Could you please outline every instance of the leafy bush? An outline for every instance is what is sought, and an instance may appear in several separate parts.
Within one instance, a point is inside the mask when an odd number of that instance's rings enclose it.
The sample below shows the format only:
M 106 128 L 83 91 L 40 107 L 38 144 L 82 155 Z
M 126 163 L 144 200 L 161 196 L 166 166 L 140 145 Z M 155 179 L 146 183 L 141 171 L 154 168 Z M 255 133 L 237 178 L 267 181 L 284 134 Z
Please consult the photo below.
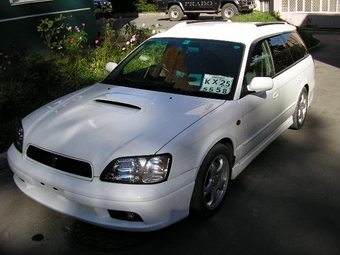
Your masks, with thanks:
M 144 0 L 137 0 L 139 1 L 135 4 L 136 6 L 137 13 L 138 12 L 155 12 L 156 10 L 156 5 L 154 3 L 150 3 L 150 1 Z
M 279 13 L 275 13 L 256 11 L 254 11 L 249 13 L 232 17 L 231 20 L 235 22 L 265 22 L 284 21 L 280 18 Z

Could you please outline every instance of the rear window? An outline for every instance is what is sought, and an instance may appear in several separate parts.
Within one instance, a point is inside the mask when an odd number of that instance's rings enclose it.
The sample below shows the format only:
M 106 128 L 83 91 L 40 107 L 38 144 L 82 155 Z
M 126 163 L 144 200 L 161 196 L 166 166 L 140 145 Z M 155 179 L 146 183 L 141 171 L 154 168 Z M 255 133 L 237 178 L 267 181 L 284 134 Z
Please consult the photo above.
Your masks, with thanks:
M 268 39 L 268 41 L 272 54 L 274 62 L 275 70 L 276 74 L 277 73 L 281 71 L 294 63 L 288 47 L 284 42 L 281 36 L 279 35 L 280 36 L 275 36 Z
M 307 55 L 307 50 L 302 40 L 298 34 L 296 33 L 291 33 L 287 34 L 281 35 L 285 43 L 289 48 L 289 49 L 294 61 L 295 62 L 299 60 Z
M 268 41 L 272 54 L 274 62 L 275 68 L 275 72 L 277 73 L 283 70 L 302 58 L 307 55 L 307 50 L 302 40 L 297 33 L 286 33 L 286 34 L 275 36 L 268 39 Z

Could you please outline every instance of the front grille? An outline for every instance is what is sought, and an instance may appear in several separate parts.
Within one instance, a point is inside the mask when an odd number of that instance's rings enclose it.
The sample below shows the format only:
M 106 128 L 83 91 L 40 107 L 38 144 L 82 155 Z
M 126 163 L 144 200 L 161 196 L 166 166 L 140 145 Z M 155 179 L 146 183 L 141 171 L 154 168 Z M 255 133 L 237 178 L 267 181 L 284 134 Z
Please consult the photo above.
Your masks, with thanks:
M 91 166 L 89 163 L 75 159 L 70 158 L 49 152 L 41 149 L 34 146 L 30 145 L 27 151 L 27 156 L 32 159 L 43 164 L 56 169 L 72 174 L 88 178 L 92 178 L 92 171 Z

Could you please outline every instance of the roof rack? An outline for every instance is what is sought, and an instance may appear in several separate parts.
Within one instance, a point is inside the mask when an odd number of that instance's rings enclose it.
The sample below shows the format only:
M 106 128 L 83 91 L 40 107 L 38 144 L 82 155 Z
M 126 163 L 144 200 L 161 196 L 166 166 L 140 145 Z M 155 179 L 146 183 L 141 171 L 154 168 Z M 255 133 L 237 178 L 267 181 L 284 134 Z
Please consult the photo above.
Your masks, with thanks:
M 282 21 L 276 21 L 272 22 L 264 22 L 256 23 L 254 24 L 258 27 L 270 25 L 283 25 L 287 24 L 286 22 Z
M 203 23 L 213 23 L 222 22 L 220 23 L 227 22 L 233 22 L 230 20 L 195 20 L 193 21 L 187 21 L 184 23 L 188 24 Z

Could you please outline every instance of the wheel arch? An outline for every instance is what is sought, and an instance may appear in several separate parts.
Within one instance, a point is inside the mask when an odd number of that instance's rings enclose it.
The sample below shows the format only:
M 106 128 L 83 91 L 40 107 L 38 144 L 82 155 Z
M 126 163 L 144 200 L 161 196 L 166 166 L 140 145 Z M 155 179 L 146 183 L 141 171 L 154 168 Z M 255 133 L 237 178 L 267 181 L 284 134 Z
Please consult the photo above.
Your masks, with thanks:
M 309 99 L 310 87 L 309 89 L 309 84 L 308 83 L 304 85 L 304 88 L 306 88 L 308 97 Z M 308 99 L 307 104 L 308 102 L 308 108 L 310 103 Z
M 174 1 L 170 1 L 172 2 L 168 2 L 167 7 L 167 12 L 168 12 L 170 8 L 174 5 L 178 5 L 182 10 L 184 13 L 185 10 L 182 3 L 177 1 L 176 2 Z
M 202 164 L 204 160 L 212 149 L 212 148 L 218 144 L 221 144 L 227 147 L 230 155 L 231 156 L 230 163 L 230 176 L 232 175 L 233 167 L 235 163 L 236 158 L 234 150 L 234 144 L 231 138 L 225 137 L 211 144 L 205 151 L 200 160 L 200 163 L 198 169 L 199 169 Z M 195 179 L 198 173 L 198 172 L 197 170 L 196 174 Z
M 231 167 L 233 167 L 235 162 L 235 160 L 234 145 L 231 139 L 229 138 L 224 138 L 222 139 L 215 144 L 220 143 L 224 145 L 228 148 L 231 158 Z
M 239 7 L 238 4 L 234 1 L 230 1 L 226 0 L 224 1 L 220 1 L 219 10 L 221 11 L 224 5 L 229 3 L 235 5 L 235 6 L 239 11 Z
M 310 87 L 308 83 L 302 83 L 305 85 L 301 86 L 301 89 L 296 100 L 297 102 L 299 99 L 299 97 L 301 92 L 305 87 L 307 91 L 308 100 L 307 102 L 308 104 L 307 106 L 308 108 L 310 103 L 309 100 Z
M 228 156 L 233 158 L 231 150 L 233 150 L 233 146 L 231 140 L 227 138 L 224 138 L 213 144 L 204 157 L 202 163 L 197 172 L 195 178 L 195 183 L 194 188 L 191 195 L 190 204 L 189 208 L 190 214 L 197 216 L 201 218 L 206 218 L 215 214 L 219 209 L 224 200 L 229 181 L 231 180 L 232 170 L 232 160 Z M 228 158 L 229 167 L 227 169 L 223 167 L 219 169 L 224 169 L 226 170 L 221 170 L 222 174 L 210 172 L 210 168 L 213 162 L 220 162 L 221 158 Z M 223 155 L 224 147 L 230 152 Z M 215 187 L 215 188 L 211 188 L 205 189 L 205 187 Z M 224 159 L 221 162 L 222 162 L 224 167 Z M 218 183 L 215 179 L 219 179 Z M 219 187 L 216 190 L 216 185 Z M 209 201 L 206 200 L 207 197 Z

